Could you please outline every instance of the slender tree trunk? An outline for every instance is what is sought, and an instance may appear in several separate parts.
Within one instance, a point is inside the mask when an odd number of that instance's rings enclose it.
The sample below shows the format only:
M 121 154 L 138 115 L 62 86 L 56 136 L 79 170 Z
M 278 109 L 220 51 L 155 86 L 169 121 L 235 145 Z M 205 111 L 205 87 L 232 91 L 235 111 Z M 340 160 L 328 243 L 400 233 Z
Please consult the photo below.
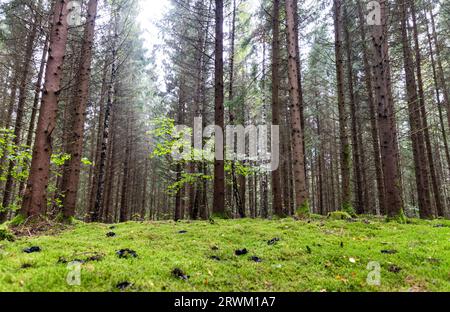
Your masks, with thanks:
M 300 95 L 302 92 L 298 83 L 300 74 L 297 67 L 297 50 L 298 40 L 295 29 L 295 21 L 294 0 L 286 0 L 286 9 L 288 53 L 289 57 L 288 64 L 288 72 L 290 89 L 292 135 L 293 159 L 294 176 L 295 198 L 296 209 L 309 209 L 308 197 L 306 185 L 306 180 L 303 149 L 303 137 L 301 125 L 301 120 L 300 107 L 302 106 Z
M 429 9 L 432 29 L 432 33 L 434 41 L 435 49 L 436 60 L 439 77 L 441 87 L 447 111 L 448 124 L 450 128 L 450 101 L 449 90 L 447 84 L 446 79 L 443 68 L 442 61 L 442 55 L 441 50 L 440 43 L 437 36 L 436 26 L 432 9 L 431 5 Z
M 325 151 L 323 142 L 321 121 L 319 115 L 319 92 L 316 91 L 315 97 L 316 107 L 316 113 L 315 120 L 316 118 L 317 135 L 319 142 L 319 149 L 317 159 L 318 157 L 318 174 L 317 172 L 318 178 L 318 213 L 323 215 L 325 211 L 324 202 L 324 188 L 323 177 L 324 155 Z
M 215 13 L 216 17 L 215 38 L 215 124 L 223 130 L 224 126 L 224 101 L 223 62 L 223 0 L 215 0 L 216 8 Z M 225 185 L 224 164 L 223 155 L 220 155 L 222 159 L 215 158 L 214 165 L 214 189 L 213 208 L 213 212 L 217 214 L 224 215 L 225 211 L 224 195 L 225 189 Z
M 364 145 L 363 136 L 363 131 L 361 123 L 360 126 L 357 130 L 357 136 L 360 158 L 360 163 L 361 161 L 360 167 L 362 170 L 362 190 L 363 205 L 365 205 L 364 209 L 364 213 L 372 213 L 376 215 L 377 211 L 376 206 L 374 199 L 371 195 L 373 194 L 369 192 L 369 189 L 373 189 L 373 181 L 370 181 L 370 185 L 367 178 L 368 174 L 368 169 L 366 157 L 366 150 Z M 359 104 L 356 109 L 358 113 L 360 112 Z M 361 102 L 357 100 L 356 102 L 361 105 Z M 359 113 L 357 116 L 361 116 Z
M 266 46 L 265 35 L 263 41 L 263 50 L 262 73 L 262 83 L 261 81 L 263 108 L 262 106 L 261 123 L 263 125 L 267 124 L 267 108 L 266 85 Z M 269 207 L 268 200 L 268 176 L 264 169 L 261 173 L 260 186 L 261 193 L 260 194 L 260 204 L 261 210 L 264 214 L 268 214 Z M 249 207 L 250 209 L 250 214 L 252 218 L 255 218 L 255 210 L 253 207 Z M 266 147 L 260 146 L 261 151 L 265 150 Z M 262 134 L 267 135 L 263 130 Z
M 131 137 L 129 127 L 130 129 L 130 116 L 127 116 L 127 122 L 126 120 L 127 125 L 126 130 L 126 146 L 124 155 L 123 170 L 123 177 L 121 194 L 120 205 L 120 209 L 119 222 L 125 222 L 129 220 L 129 211 L 130 211 L 128 203 L 128 191 L 129 187 L 128 187 L 130 180 L 130 176 L 129 172 L 130 170 L 131 144 Z M 127 113 L 130 114 L 130 112 Z
M 236 8 L 236 0 L 233 0 L 232 18 L 231 27 L 231 41 L 230 45 L 231 49 L 230 53 L 229 70 L 230 77 L 229 80 L 229 87 L 228 89 L 229 93 L 228 102 L 233 103 L 234 97 L 234 68 L 235 40 L 236 18 L 237 9 Z M 242 199 L 244 195 L 240 192 L 236 171 L 236 164 L 234 160 L 232 160 L 231 163 L 232 192 L 231 197 L 235 199 L 236 206 L 238 214 L 241 218 L 245 217 L 245 206 Z M 230 124 L 234 125 L 235 121 L 235 117 L 234 112 L 236 108 L 233 104 L 232 106 L 229 113 Z M 241 183 L 241 185 L 243 180 L 239 179 Z M 245 184 L 245 176 L 243 182 Z M 231 203 L 231 208 L 233 206 Z M 232 203 L 232 200 L 230 202 Z
M 10 88 L 10 97 L 6 115 L 5 128 L 8 129 L 10 128 L 14 111 L 14 109 L 16 101 L 16 97 L 18 89 L 18 85 L 20 74 L 20 61 L 16 60 L 15 61 L 14 72 L 13 77 Z
M 351 157 L 350 159 L 351 148 L 348 140 L 347 131 L 347 113 L 345 109 L 345 99 L 344 76 L 344 64 L 342 48 L 342 40 L 341 38 L 343 29 L 342 14 L 342 0 L 334 0 L 334 15 L 335 37 L 336 74 L 338 98 L 339 122 L 339 130 L 341 150 L 341 164 L 342 194 L 341 205 L 343 210 L 352 210 L 350 180 Z
M 103 197 L 104 199 L 101 205 L 99 213 L 99 220 L 103 220 L 106 222 L 110 222 L 110 220 L 114 219 L 114 214 L 115 212 L 112 208 L 114 201 L 114 187 L 116 164 L 118 151 L 120 147 L 118 140 L 118 127 L 115 126 L 118 115 L 116 112 L 117 107 L 112 107 L 110 126 L 111 131 L 110 134 L 111 139 L 109 140 L 107 148 L 107 155 L 105 169 L 105 185 Z M 120 179 L 116 182 L 119 184 Z M 117 197 L 116 200 L 118 202 Z
M 104 118 L 102 121 L 103 137 L 102 135 L 100 158 L 97 165 L 98 167 L 98 175 L 95 204 L 90 212 L 90 218 L 91 222 L 97 222 L 100 216 L 100 212 L 103 204 L 103 200 L 105 180 L 105 168 L 109 136 L 110 116 L 111 111 L 115 97 L 115 90 L 114 86 L 116 79 L 117 72 L 116 63 L 116 58 L 117 52 L 116 47 L 118 35 L 117 34 L 117 27 L 118 19 L 116 15 L 114 35 L 112 46 L 112 54 L 111 77 L 109 83 L 107 97 L 107 101 L 105 109 Z
M 272 124 L 280 126 L 280 116 L 279 109 L 280 105 L 279 96 L 279 65 L 280 43 L 279 32 L 280 0 L 273 0 L 272 27 L 272 90 Z M 280 172 L 280 168 L 275 168 L 277 169 L 272 171 L 272 206 L 275 214 L 280 216 L 283 212 L 283 209 L 281 193 Z M 263 211 L 263 217 L 266 218 L 267 214 Z
M 423 133 L 423 128 L 422 121 L 420 117 L 420 113 L 419 100 L 417 92 L 417 86 L 414 73 L 414 68 L 407 30 L 407 20 L 408 16 L 406 3 L 402 3 L 400 6 L 399 11 L 401 19 L 401 27 L 403 54 L 406 79 L 407 98 L 410 123 L 410 128 L 415 168 L 416 180 L 419 204 L 419 210 L 422 218 L 428 218 L 432 217 L 432 212 L 429 188 L 428 172 L 426 154 Z
M 442 140 L 444 145 L 444 149 L 446 157 L 447 166 L 446 171 L 450 174 L 450 154 L 448 144 L 447 135 L 445 129 L 444 118 L 442 108 L 441 96 L 440 89 L 440 85 L 437 72 L 434 54 L 434 50 L 432 44 L 432 39 L 427 19 L 426 24 L 427 34 L 430 59 L 432 67 L 434 85 L 436 101 L 438 111 L 440 127 L 441 132 L 442 136 Z M 425 14 L 426 17 L 426 11 Z
M 40 25 L 40 18 L 37 18 L 37 12 L 36 17 L 33 22 L 33 25 L 28 37 L 25 49 L 25 56 L 22 65 L 22 70 L 20 82 L 18 90 L 19 94 L 16 117 L 14 129 L 14 134 L 13 143 L 15 146 L 19 146 L 21 141 L 22 130 L 25 106 L 27 95 L 27 86 L 29 75 L 34 49 L 35 41 L 37 34 L 37 30 Z M 13 171 L 16 164 L 15 161 L 11 160 L 8 167 L 7 176 L 4 188 L 2 207 L 6 208 L 10 205 L 14 186 Z M 0 213 L 0 222 L 5 221 L 6 213 Z
M 281 129 L 282 131 L 281 139 L 280 145 L 281 144 L 280 152 L 281 150 L 281 166 L 280 171 L 287 181 L 281 189 L 283 196 L 283 202 L 284 208 L 281 212 L 281 214 L 288 214 L 291 206 L 291 198 L 290 194 L 291 184 L 291 171 L 292 173 L 290 158 L 291 152 L 290 154 L 290 149 L 288 131 L 289 131 L 286 121 Z M 287 112 L 286 105 L 283 105 L 283 113 L 285 121 L 287 117 Z M 277 214 L 274 208 L 273 214 L 277 215 Z
M 10 73 L 8 70 L 3 76 L 2 74 L 2 78 L 1 82 L 3 86 L 2 89 L 0 96 L 1 96 L 1 100 L 2 108 L 0 112 L 0 126 L 3 127 L 5 126 L 5 122 L 7 118 L 7 112 L 3 106 L 6 106 L 5 103 L 8 97 L 8 93 L 10 77 Z
M 184 123 L 185 99 L 185 88 L 186 86 L 184 81 L 184 77 L 181 77 L 180 79 L 178 99 L 177 122 L 180 126 Z M 183 218 L 183 202 L 182 198 L 183 188 L 184 187 L 180 186 L 176 193 L 175 197 L 175 201 L 174 220 L 177 221 Z M 176 182 L 180 182 L 182 178 L 183 165 L 178 161 L 175 166 L 176 176 Z
M 144 161 L 144 173 L 143 171 L 144 176 L 144 180 L 143 184 L 141 197 L 141 201 L 140 206 L 141 204 L 140 214 L 141 220 L 145 220 L 147 209 L 147 196 L 148 186 L 149 166 L 149 160 L 147 157 Z M 152 195 L 154 194 L 153 192 Z
M 93 174 L 92 185 L 90 189 L 90 197 L 88 209 L 89 212 L 94 211 L 96 199 L 98 183 L 98 179 L 100 171 L 100 167 L 98 164 L 101 158 L 102 145 L 103 141 L 103 129 L 105 118 L 105 108 L 104 101 L 106 96 L 108 92 L 108 81 L 107 77 L 108 73 L 108 58 L 106 57 L 104 61 L 103 71 L 102 76 L 102 82 L 100 98 L 98 108 L 99 113 L 98 118 L 97 136 L 96 143 L 96 148 L 93 169 Z
M 34 130 L 35 126 L 37 113 L 39 109 L 39 102 L 40 98 L 45 66 L 47 61 L 48 49 L 48 37 L 46 37 L 43 48 L 42 53 L 42 57 L 41 57 L 39 70 L 35 86 L 35 90 L 32 109 L 29 126 L 27 134 L 26 145 L 31 146 L 33 139 Z
M 307 160 L 306 153 L 305 132 L 305 128 L 306 122 L 304 114 L 304 108 L 303 93 L 299 92 L 300 105 L 301 126 L 302 130 L 303 148 L 304 161 L 305 171 L 305 183 L 308 187 L 308 181 Z M 302 89 L 301 62 L 300 47 L 298 43 L 296 46 L 296 56 L 297 70 L 299 74 L 298 79 L 299 90 L 303 90 Z M 293 1 L 294 20 L 295 26 L 294 24 L 297 41 L 299 40 L 299 23 L 298 4 L 298 0 Z
M 366 30 L 364 26 L 365 21 L 360 0 L 358 2 L 359 28 L 360 26 L 361 39 L 363 43 L 363 59 L 365 80 L 365 84 L 368 97 L 368 104 L 370 121 L 374 163 L 375 163 L 375 169 L 377 186 L 378 202 L 380 214 L 384 215 L 386 212 L 385 191 L 381 161 L 380 156 L 380 144 L 378 130 L 378 125 L 375 100 L 373 92 L 373 83 L 371 70 L 369 60 L 369 54 L 366 42 Z
M 348 13 L 346 7 L 344 7 L 344 30 L 346 45 L 347 67 L 347 78 L 351 119 L 351 132 L 353 160 L 353 166 L 356 185 L 355 189 L 356 205 L 356 213 L 361 214 L 365 213 L 363 197 L 363 189 L 362 172 L 360 156 L 359 152 L 360 150 L 358 139 L 358 131 L 357 126 L 358 124 L 356 103 L 354 87 L 354 83 L 353 60 L 352 43 L 350 35 L 349 26 L 347 15 Z
M 48 36 L 46 36 L 42 52 L 42 57 L 41 57 L 39 70 L 36 82 L 33 102 L 29 125 L 27 135 L 26 142 L 26 146 L 30 147 L 32 146 L 34 130 L 35 128 L 37 113 L 39 109 L 39 103 L 41 95 L 41 91 L 44 73 L 45 66 L 47 61 L 48 45 Z M 19 194 L 23 195 L 25 187 L 25 182 L 21 182 L 19 188 Z
M 422 121 L 423 133 L 425 141 L 431 181 L 434 196 L 434 200 L 438 215 L 442 217 L 444 213 L 442 204 L 441 193 L 441 187 L 440 182 L 437 178 L 436 173 L 431 142 L 427 117 L 427 113 L 423 83 L 421 62 L 422 58 L 420 50 L 419 40 L 419 36 L 416 18 L 416 11 L 414 1 L 409 0 L 413 24 L 413 33 L 415 48 L 415 55 L 418 90 L 420 110 Z

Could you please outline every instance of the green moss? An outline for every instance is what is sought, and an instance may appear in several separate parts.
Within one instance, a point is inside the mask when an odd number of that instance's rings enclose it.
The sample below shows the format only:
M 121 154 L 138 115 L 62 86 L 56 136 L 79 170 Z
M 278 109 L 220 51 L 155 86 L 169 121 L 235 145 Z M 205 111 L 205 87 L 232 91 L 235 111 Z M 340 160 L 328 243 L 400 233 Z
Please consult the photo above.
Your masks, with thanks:
M 402 208 L 400 211 L 400 212 L 396 218 L 396 221 L 399 223 L 404 224 L 408 223 L 408 219 L 403 210 Z
M 222 213 L 218 213 L 216 212 L 211 215 L 211 218 L 216 219 L 222 219 L 226 220 L 231 218 L 231 216 L 230 212 L 226 211 Z
M 356 216 L 356 213 L 354 208 L 352 204 L 350 203 L 344 203 L 342 207 L 342 211 L 347 213 L 352 216 Z
M 6 227 L 2 227 L 1 229 L 0 227 L 0 241 L 8 241 L 12 242 L 15 241 L 15 237 Z
M 71 216 L 69 217 L 65 217 L 63 213 L 58 213 L 57 218 L 56 216 L 56 221 L 62 223 L 70 225 L 74 223 L 75 219 L 75 218 Z
M 328 214 L 328 218 L 334 220 L 348 220 L 352 219 L 352 216 L 348 213 L 344 211 L 333 211 L 335 212 L 331 212 Z
M 307 199 L 301 206 L 297 208 L 296 212 L 296 216 L 300 218 L 305 218 L 309 217 L 310 213 L 310 207 L 309 202 Z
M 21 214 L 17 214 L 10 222 L 9 224 L 14 227 L 20 226 L 26 222 L 26 218 Z
M 414 222 L 417 222 L 413 219 L 408 219 L 403 210 L 404 209 L 401 209 L 397 216 L 391 217 L 386 217 L 386 221 L 388 222 L 393 221 L 402 224 L 414 224 Z
M 414 224 L 387 223 L 377 218 L 364 217 L 368 222 L 325 219 L 318 216 L 312 219 L 297 221 L 291 218 L 276 220 L 247 219 L 235 220 L 217 220 L 213 225 L 208 221 L 131 222 L 115 225 L 116 237 L 106 237 L 111 225 L 76 223 L 66 231 L 34 237 L 22 237 L 13 242 L 3 241 L 0 250 L 0 291 L 120 291 L 115 287 L 119 282 L 128 281 L 134 285 L 126 291 L 172 291 L 191 292 L 270 291 L 408 291 L 412 289 L 427 291 L 450 291 L 450 250 L 447 245 L 450 234 L 450 220 L 427 221 L 414 219 Z M 102 259 L 89 261 L 81 265 L 81 286 L 69 286 L 66 281 L 71 268 L 59 258 L 69 260 L 84 259 L 96 254 L 102 254 Z M 377 261 L 381 267 L 381 286 L 372 286 L 367 283 L 368 262 Z M 138 258 L 120 259 L 115 251 L 126 248 L 136 250 Z M 173 277 L 171 273 L 177 267 L 191 277 L 187 282 Z M 21 251 L 29 246 L 38 246 L 43 250 L 38 253 L 26 254 Z M 245 248 L 250 252 L 244 256 L 234 256 L 234 250 Z M 249 256 L 256 256 L 262 259 L 261 264 L 251 261 Z M 402 269 L 397 273 L 389 271 L 392 264 Z M 275 245 L 268 245 L 268 241 L 276 237 L 280 239 Z M 396 254 L 384 254 L 380 250 L 397 250 Z M 220 260 L 213 260 L 210 256 L 218 256 Z M 180 235 L 181 230 L 188 231 Z

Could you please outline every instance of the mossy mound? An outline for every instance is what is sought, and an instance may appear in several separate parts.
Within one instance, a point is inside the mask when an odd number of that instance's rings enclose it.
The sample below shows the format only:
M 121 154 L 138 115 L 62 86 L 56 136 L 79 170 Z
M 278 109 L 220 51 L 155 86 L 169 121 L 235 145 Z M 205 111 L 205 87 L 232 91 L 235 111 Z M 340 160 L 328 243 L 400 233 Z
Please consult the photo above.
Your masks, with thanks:
M 15 241 L 15 236 L 6 228 L 0 228 L 0 241 L 4 241 L 4 240 L 12 242 Z
M 351 220 L 352 218 L 352 216 L 348 213 L 344 211 L 333 211 L 335 212 L 331 212 L 328 214 L 328 218 L 332 220 Z

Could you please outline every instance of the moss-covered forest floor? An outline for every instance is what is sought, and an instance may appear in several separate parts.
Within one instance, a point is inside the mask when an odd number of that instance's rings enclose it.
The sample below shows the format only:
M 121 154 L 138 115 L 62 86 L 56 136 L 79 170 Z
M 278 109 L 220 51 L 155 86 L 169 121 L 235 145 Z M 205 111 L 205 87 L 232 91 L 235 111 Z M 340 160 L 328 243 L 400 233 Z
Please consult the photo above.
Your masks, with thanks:
M 14 241 L 0 240 L 0 291 L 315 291 L 450 291 L 450 221 L 444 220 L 425 221 L 412 219 L 407 225 L 368 217 L 363 217 L 350 221 L 314 217 L 309 220 L 282 219 L 278 220 L 231 220 L 167 222 L 132 222 L 114 225 L 76 223 L 61 232 L 43 233 L 38 236 L 21 236 Z M 27 253 L 23 249 L 39 246 L 40 251 Z M 236 255 L 236 250 L 241 250 L 242 255 Z M 76 280 L 79 267 L 80 279 Z

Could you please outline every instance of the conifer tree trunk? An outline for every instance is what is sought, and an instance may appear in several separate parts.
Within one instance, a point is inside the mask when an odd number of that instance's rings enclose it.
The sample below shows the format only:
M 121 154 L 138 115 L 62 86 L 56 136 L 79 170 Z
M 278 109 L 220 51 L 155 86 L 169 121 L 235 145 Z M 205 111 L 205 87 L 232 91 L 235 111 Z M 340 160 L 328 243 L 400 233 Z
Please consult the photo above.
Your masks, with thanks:
M 436 209 L 439 216 L 443 216 L 444 213 L 442 204 L 441 193 L 441 187 L 440 182 L 437 178 L 437 176 L 434 162 L 428 122 L 426 104 L 425 97 L 422 74 L 422 67 L 421 62 L 422 58 L 420 50 L 419 40 L 419 36 L 416 17 L 416 12 L 414 0 L 408 0 L 410 5 L 413 25 L 413 32 L 415 56 L 417 79 L 420 110 L 423 132 L 425 143 L 427 158 L 429 166 L 429 170 Z
M 180 77 L 180 81 L 178 98 L 177 123 L 181 126 L 184 122 L 185 98 L 185 84 L 184 77 Z M 175 195 L 175 200 L 174 221 L 182 220 L 183 214 L 183 202 L 182 195 L 183 187 L 179 187 Z M 183 165 L 179 162 L 175 164 L 176 180 L 177 182 L 181 181 L 182 177 Z
M 432 212 L 429 188 L 428 167 L 428 163 L 426 157 L 426 153 L 423 134 L 423 125 L 420 116 L 419 98 L 417 92 L 417 84 L 415 79 L 414 68 L 411 50 L 409 43 L 407 28 L 407 20 L 408 16 L 406 3 L 401 3 L 399 10 L 401 21 L 401 29 L 404 65 L 406 80 L 406 85 L 407 97 L 410 125 L 411 138 L 412 142 L 416 181 L 418 196 L 420 214 L 422 218 L 428 218 L 432 217 Z
M 105 183 L 104 196 L 103 194 L 104 201 L 101 206 L 100 213 L 99 211 L 100 220 L 104 220 L 106 222 L 110 222 L 114 219 L 114 215 L 115 211 L 112 207 L 114 203 L 114 188 L 115 174 L 116 164 L 119 148 L 121 148 L 118 141 L 117 128 L 115 125 L 117 117 L 114 107 L 112 107 L 110 127 L 111 129 L 110 138 L 107 149 L 108 153 L 106 162 L 106 166 L 107 172 L 105 172 Z M 117 195 L 116 202 L 119 202 Z M 120 185 L 118 178 L 117 184 Z
M 373 83 L 372 74 L 369 61 L 369 53 L 366 41 L 366 30 L 364 25 L 365 21 L 360 0 L 358 2 L 358 14 L 361 37 L 363 44 L 363 55 L 362 55 L 364 67 L 365 83 L 366 90 L 368 97 L 368 104 L 370 120 L 373 152 L 373 157 L 375 165 L 375 169 L 377 186 L 377 190 L 379 210 L 381 215 L 386 214 L 385 192 L 382 168 L 380 156 L 380 145 L 378 129 L 378 124 L 376 110 L 376 106 L 373 89 Z
M 317 90 L 315 95 L 316 117 L 315 115 L 317 131 L 317 136 L 319 140 L 319 153 L 317 157 L 318 167 L 318 171 L 317 175 L 318 179 L 318 211 L 316 211 L 323 216 L 325 211 L 324 198 L 324 185 L 323 180 L 324 154 L 325 153 L 322 134 L 322 127 L 320 118 L 319 113 L 319 95 Z
M 144 173 L 143 171 L 144 176 L 144 180 L 142 190 L 141 199 L 141 203 L 140 214 L 141 220 L 145 220 L 146 216 L 147 208 L 147 196 L 148 186 L 149 166 L 149 160 L 147 157 L 144 161 Z
M 108 92 L 108 81 L 107 77 L 108 73 L 108 57 L 106 57 L 104 61 L 102 72 L 102 78 L 101 91 L 98 108 L 99 113 L 98 118 L 97 137 L 95 146 L 96 150 L 95 152 L 92 184 L 91 185 L 89 198 L 88 211 L 94 211 L 96 201 L 98 182 L 99 175 L 100 171 L 100 167 L 98 164 L 101 159 L 101 155 L 103 139 L 103 128 L 105 117 L 105 106 L 104 102 Z
M 263 97 L 263 104 L 261 118 L 261 124 L 264 125 L 267 123 L 267 108 L 266 85 L 266 46 L 265 35 L 263 41 L 263 46 L 262 75 L 262 81 L 261 85 Z M 268 198 L 268 175 L 264 170 L 261 174 L 260 185 L 260 203 L 261 211 L 267 214 L 269 209 Z M 253 207 L 249 207 L 250 209 L 250 216 L 255 219 L 255 210 Z
M 20 68 L 20 62 L 19 60 L 15 60 L 14 71 L 12 80 L 10 86 L 10 93 L 9 102 L 6 115 L 6 120 L 4 126 L 6 129 L 10 128 L 15 105 L 17 99 L 16 98 L 18 87 Z
M 49 40 L 49 58 L 46 66 L 46 70 L 44 88 L 37 128 L 30 173 L 20 214 L 26 217 L 34 217 L 45 212 L 47 205 L 47 200 L 46 191 L 49 179 L 50 163 L 50 159 L 52 152 L 52 135 L 56 125 L 56 119 L 58 108 L 58 97 L 61 90 L 62 67 L 64 59 L 68 32 L 68 0 L 61 0 L 55 2 L 51 34 Z
M 241 218 L 245 217 L 245 187 L 242 193 L 242 186 L 240 189 L 238 184 L 243 185 L 241 184 L 245 184 L 245 176 L 243 180 L 240 176 L 239 178 L 239 184 L 236 171 L 236 165 L 235 161 L 231 161 L 231 166 L 232 190 L 231 198 L 234 198 L 238 214 Z M 232 18 L 231 25 L 231 46 L 229 66 L 229 86 L 228 90 L 229 92 L 228 101 L 233 104 L 234 96 L 234 73 L 235 41 L 236 19 L 237 10 L 236 7 L 236 0 L 233 0 Z M 235 121 L 235 105 L 232 105 L 229 115 L 230 125 L 234 125 Z
M 132 136 L 130 132 L 131 125 L 130 124 L 130 112 L 131 111 L 127 110 L 125 136 L 125 150 L 123 162 L 122 185 L 121 192 L 120 205 L 119 218 L 119 222 L 125 222 L 129 220 L 129 216 L 130 208 L 128 201 L 129 197 L 129 193 L 130 173 L 130 169 L 131 147 L 131 140 Z
M 303 137 L 301 123 L 301 118 L 300 109 L 302 105 L 300 96 L 301 92 L 299 84 L 299 74 L 297 64 L 298 39 L 296 35 L 295 26 L 295 21 L 294 0 L 286 0 L 285 6 L 286 8 L 287 32 L 288 56 L 288 72 L 290 89 L 291 113 L 293 160 L 294 181 L 295 195 L 295 205 L 296 209 L 309 209 L 304 160 Z
M 22 132 L 24 114 L 27 95 L 27 86 L 31 64 L 37 32 L 41 20 L 38 16 L 38 12 L 35 12 L 35 16 L 31 30 L 27 38 L 27 42 L 25 48 L 25 56 L 22 63 L 21 70 L 21 77 L 18 90 L 19 94 L 17 106 L 16 117 L 14 128 L 14 134 L 13 143 L 16 147 L 20 145 Z M 4 188 L 3 196 L 2 207 L 6 208 L 10 205 L 14 186 L 13 175 L 13 171 L 16 164 L 15 161 L 11 160 L 8 167 L 7 176 Z M 0 212 L 0 222 L 3 222 L 7 214 Z
M 447 114 L 448 124 L 450 128 L 450 98 L 449 91 L 446 79 L 443 68 L 442 61 L 442 56 L 440 43 L 437 36 L 435 20 L 433 13 L 431 5 L 429 9 L 431 25 L 432 33 L 435 49 L 436 60 L 440 85 L 444 99 L 447 110 Z
M 384 184 L 385 184 L 386 212 L 389 217 L 397 217 L 402 212 L 403 206 L 401 195 L 401 184 L 398 159 L 398 152 L 397 133 L 393 103 L 390 88 L 390 66 L 388 44 L 386 18 L 386 0 L 380 0 L 381 16 L 381 25 L 373 25 L 371 34 L 373 46 L 373 68 L 374 78 L 375 96 L 378 107 L 380 144 L 380 151 Z
M 426 26 L 429 52 L 432 69 L 434 86 L 437 107 L 438 111 L 439 119 L 440 129 L 442 136 L 442 140 L 443 142 L 447 165 L 446 171 L 450 173 L 450 153 L 448 145 L 447 136 L 445 128 L 444 117 L 442 109 L 440 86 L 439 80 L 437 72 L 435 59 L 433 46 L 432 43 L 433 42 L 429 27 L 428 20 L 426 20 Z M 426 17 L 426 11 L 425 14 Z
M 115 19 L 114 34 L 112 40 L 111 72 L 110 79 L 108 83 L 107 100 L 105 108 L 104 118 L 101 122 L 103 123 L 102 128 L 103 132 L 101 142 L 100 157 L 96 166 L 98 166 L 98 173 L 96 191 L 95 203 L 90 211 L 90 221 L 95 222 L 99 221 L 100 213 L 103 205 L 106 168 L 106 163 L 108 143 L 110 138 L 110 118 L 111 112 L 115 98 L 115 85 L 117 73 L 116 57 L 117 57 L 117 42 L 118 37 L 117 30 L 118 17 L 116 15 Z
M 305 183 L 308 188 L 308 181 L 307 160 L 306 154 L 305 131 L 305 126 L 306 122 L 304 114 L 304 108 L 303 93 L 299 91 L 300 106 L 301 104 L 300 111 L 303 145 L 304 162 L 305 170 Z M 294 20 L 294 24 L 296 36 L 297 40 L 299 40 L 299 30 L 300 24 L 298 10 L 298 0 L 293 1 Z M 298 80 L 299 90 L 302 90 L 301 60 L 300 49 L 299 43 L 296 46 L 296 57 L 298 76 Z
M 216 18 L 215 35 L 215 125 L 221 128 L 223 132 L 224 126 L 224 87 L 223 76 L 224 72 L 223 63 L 223 0 L 215 0 L 215 14 Z M 213 210 L 214 213 L 221 215 L 225 214 L 225 184 L 224 161 L 222 155 L 221 159 L 215 158 L 214 165 L 214 187 Z
M 33 137 L 35 128 L 37 114 L 39 109 L 39 101 L 41 96 L 41 92 L 44 75 L 44 70 L 46 65 L 48 52 L 48 36 L 46 36 L 43 47 L 39 70 L 37 78 L 35 85 L 34 97 L 33 101 L 31 114 L 28 128 L 26 141 L 25 146 L 31 147 L 33 141 Z M 25 188 L 25 182 L 21 182 L 19 188 L 19 194 L 22 196 Z
M 81 54 L 76 83 L 76 90 L 73 98 L 72 109 L 72 125 L 66 151 L 71 156 L 64 169 L 61 188 L 63 196 L 63 218 L 67 220 L 75 215 L 75 211 L 79 181 L 80 177 L 81 160 L 83 153 L 84 129 L 87 101 L 88 103 L 91 68 L 95 30 L 95 23 L 97 12 L 97 8 L 98 0 L 90 0 L 87 9 L 87 21 L 85 26 L 83 43 L 81 49 Z
M 273 0 L 272 27 L 272 63 L 271 67 L 272 73 L 272 124 L 280 126 L 280 117 L 279 108 L 280 104 L 279 99 L 279 63 L 280 43 L 279 32 L 280 0 Z M 281 195 L 280 172 L 281 168 L 275 168 L 277 169 L 272 171 L 272 206 L 275 214 L 280 216 L 283 212 L 282 199 Z M 267 217 L 267 213 L 263 211 L 263 217 Z
M 341 154 L 340 153 L 342 187 L 341 204 L 341 208 L 345 210 L 352 210 L 350 180 L 350 176 L 351 160 L 350 156 L 351 150 L 347 134 L 347 113 L 345 107 L 344 71 L 344 64 L 342 46 L 342 34 L 343 30 L 342 11 L 342 0 L 334 0 L 334 16 L 335 38 L 336 75 L 338 99 L 339 123 L 339 130 Z
M 361 156 L 359 153 L 360 149 L 358 139 L 358 131 L 357 126 L 358 124 L 356 103 L 354 87 L 354 82 L 352 42 L 350 35 L 349 26 L 347 15 L 348 13 L 346 7 L 344 7 L 344 30 L 346 45 L 347 67 L 347 79 L 351 119 L 351 138 L 352 142 L 353 164 L 355 180 L 355 191 L 356 205 L 355 209 L 357 214 L 361 214 L 364 213 L 363 188 L 362 173 L 363 169 L 361 166 Z

